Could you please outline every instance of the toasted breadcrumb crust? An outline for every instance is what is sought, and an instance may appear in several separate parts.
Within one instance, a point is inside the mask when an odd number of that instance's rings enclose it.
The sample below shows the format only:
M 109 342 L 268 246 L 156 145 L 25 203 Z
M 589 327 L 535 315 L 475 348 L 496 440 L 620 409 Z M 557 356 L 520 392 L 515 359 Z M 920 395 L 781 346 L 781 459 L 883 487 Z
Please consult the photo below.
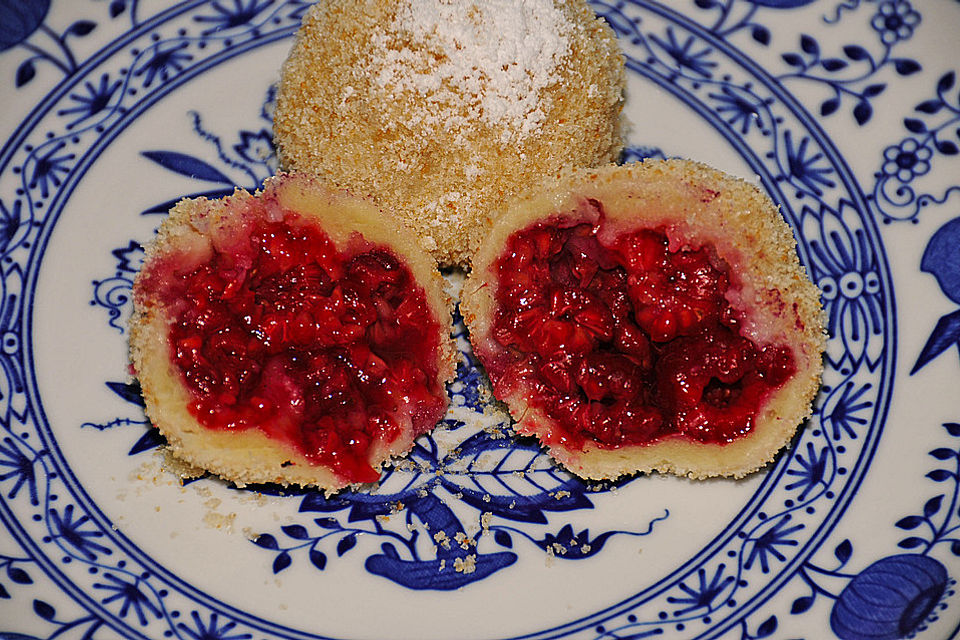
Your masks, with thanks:
M 773 202 L 755 186 L 699 163 L 683 160 L 649 161 L 580 171 L 551 183 L 514 201 L 493 224 L 473 261 L 473 271 L 464 287 L 460 306 L 475 350 L 481 361 L 504 349 L 490 336 L 497 286 L 495 264 L 512 234 L 541 220 L 576 217 L 578 208 L 588 200 L 598 201 L 613 229 L 665 228 L 671 241 L 694 246 L 712 245 L 738 278 L 739 290 L 728 298 L 734 307 L 745 312 L 742 334 L 760 344 L 784 344 L 792 349 L 798 371 L 768 398 L 756 418 L 754 428 L 745 436 L 726 444 L 700 443 L 675 436 L 649 444 L 606 449 L 589 442 L 582 452 L 554 446 L 548 452 L 571 472 L 589 479 L 612 479 L 631 473 L 656 471 L 697 478 L 716 476 L 743 476 L 764 466 L 791 440 L 801 422 L 808 417 L 821 380 L 823 354 L 826 343 L 819 293 L 799 263 L 794 236 Z M 552 420 L 529 402 L 521 388 L 499 398 L 507 404 L 520 433 L 537 436 L 551 433 Z
M 417 232 L 422 245 L 444 265 L 465 265 L 481 241 L 481 231 L 504 201 L 531 185 L 574 168 L 596 166 L 615 161 L 622 147 L 620 125 L 624 79 L 623 59 L 612 30 L 582 0 L 555 3 L 565 19 L 569 50 L 556 67 L 556 79 L 539 90 L 537 120 L 496 121 L 474 115 L 469 107 L 478 97 L 437 77 L 438 88 L 384 85 L 383 60 L 385 51 L 409 67 L 399 69 L 408 77 L 444 62 L 444 51 L 396 26 L 396 16 L 410 1 L 343 0 L 317 3 L 307 13 L 281 74 L 274 117 L 275 140 L 281 168 L 319 174 L 337 185 L 393 210 Z M 480 84 L 479 93 L 492 90 Z
M 309 460 L 291 446 L 268 437 L 256 429 L 227 432 L 204 428 L 187 409 L 192 398 L 182 381 L 182 375 L 171 361 L 168 334 L 173 319 L 148 284 L 151 266 L 168 255 L 201 263 L 215 244 L 228 241 L 233 230 L 240 227 L 249 216 L 254 198 L 262 200 L 269 209 L 293 211 L 316 222 L 339 248 L 357 231 L 373 244 L 388 245 L 407 266 L 422 289 L 441 331 L 437 381 L 440 388 L 455 375 L 456 352 L 450 336 L 452 330 L 451 303 L 435 261 L 421 249 L 411 230 L 370 203 L 329 187 L 314 176 L 282 174 L 267 180 L 261 193 L 251 194 L 238 188 L 233 195 L 215 201 L 202 198 L 181 200 L 162 223 L 154 240 L 145 247 L 144 265 L 133 284 L 134 312 L 130 322 L 130 350 L 135 373 L 141 384 L 147 416 L 167 439 L 173 455 L 191 466 L 202 468 L 240 486 L 252 483 L 314 486 L 334 492 L 347 484 L 330 469 Z M 408 433 L 391 443 L 379 442 L 371 452 L 370 463 L 377 468 L 394 456 L 405 454 L 414 442 Z

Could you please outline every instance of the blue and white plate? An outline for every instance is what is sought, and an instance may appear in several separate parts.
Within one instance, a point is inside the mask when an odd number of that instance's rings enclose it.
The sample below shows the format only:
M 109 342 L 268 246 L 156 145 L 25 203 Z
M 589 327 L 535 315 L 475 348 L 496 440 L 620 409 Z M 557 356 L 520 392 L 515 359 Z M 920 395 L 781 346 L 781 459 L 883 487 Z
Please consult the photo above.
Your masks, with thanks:
M 249 640 L 326 638 L 363 640 L 714 638 L 932 639 L 953 638 L 960 623 L 960 210 L 960 4 L 954 0 L 626 0 L 593 2 L 620 37 L 628 66 L 629 158 L 672 155 L 698 159 L 754 181 L 770 193 L 797 234 L 802 261 L 823 291 L 830 335 L 824 384 L 813 419 L 773 466 L 742 481 L 641 477 L 614 485 L 582 483 L 559 470 L 531 443 L 494 435 L 510 431 L 505 415 L 481 403 L 483 382 L 459 326 L 464 354 L 446 422 L 370 493 L 241 491 L 209 478 L 183 484 L 168 470 L 128 372 L 125 327 L 131 282 L 152 232 L 171 203 L 185 195 L 218 196 L 238 185 L 253 189 L 274 170 L 271 142 L 272 87 L 307 3 L 299 0 L 60 0 L 0 0 L 0 209 L 0 639 L 106 639 Z

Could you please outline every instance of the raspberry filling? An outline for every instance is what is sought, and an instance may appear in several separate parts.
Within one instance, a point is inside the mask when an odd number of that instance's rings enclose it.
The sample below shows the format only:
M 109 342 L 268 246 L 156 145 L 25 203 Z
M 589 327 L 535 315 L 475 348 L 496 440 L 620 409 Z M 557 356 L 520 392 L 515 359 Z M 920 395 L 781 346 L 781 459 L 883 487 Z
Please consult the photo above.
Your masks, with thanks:
M 258 429 L 270 437 L 290 444 L 312 461 L 326 466 L 349 483 L 376 481 L 380 474 L 369 463 L 372 449 L 383 450 L 403 433 L 422 434 L 434 426 L 445 410 L 445 391 L 437 381 L 440 328 L 410 270 L 386 247 L 372 245 L 356 235 L 341 252 L 321 229 L 289 211 L 279 221 L 250 221 L 229 248 L 215 246 L 211 256 L 197 266 L 183 272 L 186 255 L 167 258 L 153 274 L 156 283 L 163 283 L 160 297 L 172 317 L 169 333 L 170 355 L 192 397 L 189 409 L 201 424 L 214 430 Z
M 740 312 L 729 304 L 726 294 L 737 286 L 729 266 L 711 246 L 673 246 L 665 228 L 643 228 L 617 232 L 606 226 L 601 215 L 599 222 L 554 221 L 538 223 L 512 235 L 494 267 L 498 280 L 491 334 L 501 348 L 484 365 L 501 398 L 517 391 L 555 423 L 545 442 L 581 450 L 588 441 L 607 448 L 647 444 L 674 436 L 705 443 L 728 443 L 749 433 L 766 398 L 795 373 L 793 353 L 784 345 L 759 345 L 739 333 Z

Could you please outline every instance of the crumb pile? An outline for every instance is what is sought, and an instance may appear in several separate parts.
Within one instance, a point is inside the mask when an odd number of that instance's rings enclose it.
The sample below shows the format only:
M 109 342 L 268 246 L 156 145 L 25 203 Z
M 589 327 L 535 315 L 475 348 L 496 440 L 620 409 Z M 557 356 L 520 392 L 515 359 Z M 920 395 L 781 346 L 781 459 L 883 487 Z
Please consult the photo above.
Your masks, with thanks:
M 560 3 L 549 0 L 500 0 L 451 3 L 445 0 L 409 0 L 373 3 L 360 0 L 316 4 L 307 14 L 282 73 L 275 114 L 275 136 L 282 168 L 314 172 L 360 195 L 372 196 L 380 206 L 393 211 L 416 229 L 424 246 L 443 264 L 467 264 L 495 210 L 528 185 L 570 169 L 614 161 L 620 149 L 620 113 L 622 106 L 623 62 L 613 33 L 582 0 Z

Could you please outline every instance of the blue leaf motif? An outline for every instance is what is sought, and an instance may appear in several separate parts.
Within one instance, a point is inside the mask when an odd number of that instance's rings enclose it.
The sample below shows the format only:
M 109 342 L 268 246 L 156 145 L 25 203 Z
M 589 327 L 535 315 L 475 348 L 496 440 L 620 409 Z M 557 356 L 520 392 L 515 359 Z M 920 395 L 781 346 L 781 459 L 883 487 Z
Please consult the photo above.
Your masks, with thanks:
M 33 580 L 26 571 L 17 567 L 9 566 L 7 572 L 8 577 L 14 582 L 18 584 L 32 584 Z
M 914 60 L 908 59 L 894 59 L 894 67 L 897 73 L 904 76 L 913 74 L 921 70 L 921 65 Z
M 835 72 L 848 66 L 847 62 L 841 59 L 837 58 L 829 58 L 822 61 L 821 63 L 824 68 L 825 69 L 830 72 Z
M 929 518 L 939 511 L 942 503 L 943 495 L 942 494 L 930 499 L 925 503 L 923 511 L 925 517 Z
M 319 526 L 326 529 L 341 529 L 342 527 L 336 519 L 329 517 L 323 518 L 318 518 L 313 521 Z
M 905 549 L 912 549 L 920 547 L 926 544 L 927 541 L 922 538 L 916 537 L 915 536 L 906 538 L 898 543 L 898 546 Z
M 327 562 L 327 558 L 325 554 L 315 549 L 311 549 L 309 553 L 309 560 L 316 568 L 320 570 L 324 570 Z
M 952 70 L 941 77 L 938 81 L 937 85 L 937 89 L 938 93 L 943 93 L 950 90 L 954 86 L 955 82 L 955 74 Z
M 33 610 L 38 616 L 46 620 L 52 620 L 56 614 L 55 608 L 48 603 L 38 599 L 33 600 Z
M 274 574 L 277 574 L 289 567 L 292 562 L 292 558 L 288 552 L 282 551 L 275 559 L 272 566 L 272 570 Z
M 957 155 L 960 150 L 955 143 L 945 140 L 941 140 L 936 143 L 937 150 L 941 153 L 945 155 Z
M 911 375 L 917 372 L 932 360 L 952 346 L 957 345 L 960 340 L 960 309 L 940 318 L 918 357 L 917 361 L 911 371 Z
M 870 58 L 869 52 L 861 46 L 857 45 L 847 45 L 843 47 L 843 49 L 845 55 L 852 60 L 858 61 Z
M 592 502 L 585 496 L 583 484 L 557 469 L 546 455 L 534 444 L 519 444 L 506 439 L 495 439 L 484 431 L 465 440 L 461 447 L 458 462 L 448 471 L 458 471 L 462 469 L 462 473 L 445 473 L 441 478 L 442 485 L 451 492 L 462 495 L 463 501 L 480 510 L 513 520 L 546 523 L 545 511 L 565 511 L 592 507 Z
M 778 625 L 776 616 L 771 616 L 761 624 L 757 631 L 756 638 L 764 638 L 769 636 L 775 632 Z
M 92 32 L 97 24 L 89 20 L 80 20 L 73 23 L 67 30 L 69 34 L 81 37 L 85 36 Z
M 931 456 L 938 460 L 944 461 L 953 457 L 957 457 L 957 452 L 947 448 L 938 448 L 928 452 Z
M 904 530 L 911 530 L 916 528 L 923 524 L 924 520 L 919 516 L 914 516 L 905 517 L 896 522 L 895 526 Z
M 942 469 L 938 469 L 930 472 L 925 475 L 936 482 L 943 482 L 955 478 L 954 474 L 948 471 Z
M 854 107 L 853 112 L 854 117 L 858 125 L 863 125 L 872 117 L 873 109 L 869 103 L 865 101 L 861 101 Z
M 254 541 L 253 539 L 254 544 L 263 548 L 271 550 L 277 550 L 279 547 L 275 537 L 270 534 L 260 534 Z
M 848 538 L 839 543 L 834 551 L 834 555 L 842 565 L 848 561 L 852 553 L 853 548 Z
M 945 105 L 940 99 L 929 99 L 918 104 L 915 110 L 923 113 L 932 114 L 938 113 Z
M 751 35 L 754 40 L 763 45 L 767 45 L 770 43 L 771 35 L 768 29 L 760 25 L 754 25 L 751 31 Z
M 15 77 L 15 86 L 20 87 L 28 83 L 35 77 L 36 71 L 35 66 L 32 61 L 28 59 L 18 66 Z
M 926 132 L 927 128 L 923 121 L 913 118 L 905 118 L 904 121 L 904 125 L 906 129 L 914 133 L 922 133 Z
M 131 448 L 127 455 L 135 455 L 153 449 L 166 443 L 166 440 L 157 428 L 151 427 L 143 434 Z
M 514 451 L 503 456 L 503 465 L 488 472 L 474 472 L 470 475 L 441 477 L 441 482 L 447 490 L 462 496 L 463 501 L 480 510 L 513 520 L 529 522 L 546 523 L 544 512 L 561 511 L 589 508 L 592 504 L 576 481 L 560 476 L 555 468 L 519 472 L 508 462 L 514 462 L 510 458 L 523 460 L 523 452 Z
M 293 524 L 295 525 L 286 525 L 281 527 L 281 530 L 288 536 L 294 539 L 303 540 L 310 538 L 305 526 Z
M 796 615 L 803 613 L 810 609 L 814 601 L 813 596 L 806 596 L 795 599 L 791 606 L 791 614 Z
M 172 151 L 153 150 L 140 152 L 142 155 L 171 171 L 192 178 L 233 185 L 233 181 L 209 163 L 189 155 Z
M 106 386 L 117 395 L 124 400 L 141 407 L 146 406 L 142 396 L 140 386 L 138 382 L 126 383 L 107 381 Z
M 341 557 L 355 546 L 357 542 L 357 536 L 353 534 L 343 537 L 338 543 L 336 549 L 337 555 Z
M 802 58 L 798 55 L 794 53 L 786 53 L 781 55 L 783 59 L 788 65 L 799 67 L 803 67 L 804 65 Z

